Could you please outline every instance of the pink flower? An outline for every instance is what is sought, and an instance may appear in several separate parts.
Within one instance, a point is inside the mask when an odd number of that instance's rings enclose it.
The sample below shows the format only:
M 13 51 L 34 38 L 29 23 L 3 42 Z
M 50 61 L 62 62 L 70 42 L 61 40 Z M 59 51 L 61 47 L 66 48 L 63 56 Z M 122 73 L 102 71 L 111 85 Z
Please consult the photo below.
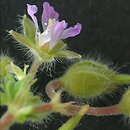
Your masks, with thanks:
M 60 23 L 59 19 L 58 21 L 59 15 L 54 9 L 48 2 L 44 2 L 43 5 L 43 11 L 41 19 L 42 17 L 42 22 L 43 30 L 45 31 L 41 32 L 43 33 L 39 32 L 38 26 L 38 22 L 37 19 L 35 15 L 36 14 L 38 10 L 36 5 L 31 5 L 27 4 L 27 11 L 28 13 L 31 17 L 33 21 L 37 31 L 37 35 L 39 44 L 39 46 L 43 46 L 44 44 L 49 43 L 49 48 L 52 49 L 55 45 L 59 43 L 60 40 L 65 39 L 69 37 L 73 37 L 79 34 L 81 30 L 82 26 L 80 23 L 78 23 L 73 27 L 71 27 L 67 28 L 68 24 L 64 21 L 66 20 L 61 21 Z

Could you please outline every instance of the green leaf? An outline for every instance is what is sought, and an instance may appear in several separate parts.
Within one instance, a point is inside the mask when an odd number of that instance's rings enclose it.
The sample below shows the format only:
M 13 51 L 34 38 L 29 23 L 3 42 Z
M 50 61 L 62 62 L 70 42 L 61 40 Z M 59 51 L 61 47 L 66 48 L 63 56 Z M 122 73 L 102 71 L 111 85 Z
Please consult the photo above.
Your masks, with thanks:
M 84 106 L 83 106 L 77 115 L 68 120 L 66 123 L 61 126 L 58 130 L 73 130 L 76 126 L 82 117 L 87 111 L 89 107 L 88 105 Z
M 8 74 L 7 66 L 12 62 L 14 61 L 9 57 L 7 56 L 2 55 L 4 56 L 0 56 L 0 80 L 2 80 L 6 75 L 7 74 Z
M 20 81 L 22 79 L 25 77 L 24 73 L 21 68 L 20 69 L 17 65 L 13 64 L 13 63 L 12 61 L 11 65 L 8 66 L 8 70 L 10 73 L 14 73 Z
M 61 41 L 52 48 L 50 53 L 52 54 L 66 47 L 67 45 L 62 41 Z
M 15 95 L 14 100 L 19 101 L 17 100 L 22 100 L 20 98 L 26 97 L 29 98 L 30 94 L 29 96 L 30 91 L 29 91 L 31 87 L 31 85 L 35 83 L 36 81 L 34 78 L 32 81 L 32 78 L 28 76 L 25 77 L 25 78 L 16 82 L 14 87 L 16 88 L 14 90 L 16 94 Z M 25 100 L 24 102 L 26 102 Z
M 4 93 L 3 93 L 5 97 L 5 104 L 11 102 L 13 98 L 13 94 L 11 93 L 13 93 L 13 89 L 15 82 L 15 81 L 11 75 L 9 74 L 5 77 L 4 81 L 1 86 L 2 86 Z
M 30 38 L 30 42 L 31 40 L 34 44 L 35 43 L 36 31 L 36 29 L 33 22 L 25 15 L 24 14 L 22 22 L 23 24 L 24 32 L 25 38 L 26 36 L 29 40 Z
M 54 54 L 55 57 L 62 58 L 66 58 L 70 59 L 75 58 L 81 58 L 81 55 L 71 51 L 66 50 L 62 50 L 60 51 L 59 51 L 55 53 Z
M 17 99 L 15 100 L 19 100 L 19 98 L 20 96 L 25 94 L 28 89 L 29 91 L 28 84 L 25 79 L 21 79 L 23 80 L 20 80 L 16 82 L 13 90 L 15 95 L 14 100 Z M 23 93 L 23 94 L 22 95 L 22 93 Z
M 27 116 L 32 112 L 32 106 L 27 106 L 25 107 L 24 107 L 18 110 L 17 115 L 18 116 L 17 119 L 18 122 L 21 123 L 25 122 L 27 120 Z
M 5 98 L 5 93 L 4 93 L 0 91 L 0 104 L 1 106 L 6 104 L 4 103 L 6 102 L 4 96 Z
M 31 47 L 32 49 L 33 45 L 32 42 L 24 36 L 12 30 L 8 32 L 11 34 L 9 35 L 12 35 L 17 41 L 25 46 L 30 48 Z

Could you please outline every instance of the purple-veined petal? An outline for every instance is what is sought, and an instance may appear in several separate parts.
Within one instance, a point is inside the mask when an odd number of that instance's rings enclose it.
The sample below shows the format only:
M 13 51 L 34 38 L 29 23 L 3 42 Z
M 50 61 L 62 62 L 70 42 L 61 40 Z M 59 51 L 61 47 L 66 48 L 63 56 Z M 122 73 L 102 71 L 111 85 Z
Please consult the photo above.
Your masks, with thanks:
M 59 14 L 55 11 L 53 7 L 51 6 L 50 5 L 48 2 L 44 2 L 43 4 L 43 8 L 42 19 L 42 23 L 44 30 L 47 24 L 49 19 L 53 19 L 58 20 L 59 16 Z
M 74 27 L 70 27 L 64 30 L 63 34 L 62 35 L 61 39 L 65 39 L 69 37 L 73 37 L 79 34 L 82 28 L 82 25 L 79 23 L 77 23 Z
M 49 47 L 52 48 L 61 40 L 61 37 L 65 28 L 66 28 L 68 24 L 63 20 L 64 21 L 59 22 L 57 21 L 52 25 L 50 33 L 51 37 L 51 41 L 50 42 Z
M 27 4 L 27 12 L 31 17 L 35 25 L 37 31 L 38 29 L 38 22 L 36 16 L 33 14 L 36 14 L 38 10 L 36 5 L 31 5 Z

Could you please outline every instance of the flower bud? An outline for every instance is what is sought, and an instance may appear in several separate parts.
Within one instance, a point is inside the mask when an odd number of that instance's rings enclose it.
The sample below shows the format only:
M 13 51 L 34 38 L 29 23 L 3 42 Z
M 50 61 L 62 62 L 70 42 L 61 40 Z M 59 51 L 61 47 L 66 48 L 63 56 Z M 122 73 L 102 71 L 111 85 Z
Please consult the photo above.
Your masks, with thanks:
M 123 95 L 121 100 L 119 104 L 119 106 L 122 111 L 125 115 L 130 116 L 130 89 L 128 89 Z
M 118 74 L 113 70 L 109 68 L 105 65 L 100 63 L 89 60 L 84 60 L 79 62 L 78 62 L 71 66 L 63 76 L 61 79 L 61 81 L 66 92 L 67 92 L 73 96 L 77 97 L 86 98 L 91 98 L 105 93 L 112 92 L 118 86 L 116 85 L 124 84 L 126 80 L 126 83 L 130 83 L 130 77 L 128 74 L 126 79 L 124 74 L 123 77 L 124 77 L 123 81 L 119 80 L 122 79 L 119 77 L 123 75 Z

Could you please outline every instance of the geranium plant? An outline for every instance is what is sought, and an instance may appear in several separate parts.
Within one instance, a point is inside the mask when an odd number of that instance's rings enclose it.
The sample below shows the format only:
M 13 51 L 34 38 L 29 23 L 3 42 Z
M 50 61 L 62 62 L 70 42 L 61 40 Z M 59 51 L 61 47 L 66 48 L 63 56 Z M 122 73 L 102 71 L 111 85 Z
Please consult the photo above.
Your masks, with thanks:
M 48 118 L 51 113 L 59 113 L 66 116 L 69 116 L 70 118 L 66 123 L 61 126 L 58 130 L 73 130 L 76 126 L 84 114 L 88 115 L 99 116 L 110 116 L 119 115 L 123 114 L 130 117 L 130 91 L 129 87 L 122 96 L 122 98 L 118 104 L 112 106 L 106 107 L 93 107 L 89 104 L 79 105 L 74 101 L 62 102 L 61 98 L 61 93 L 64 91 L 73 97 L 81 99 L 90 99 L 95 98 L 101 95 L 114 93 L 115 90 L 122 85 L 126 84 L 130 84 L 130 75 L 126 74 L 121 74 L 110 68 L 106 65 L 92 60 L 81 59 L 81 55 L 76 53 L 72 51 L 67 50 L 67 45 L 64 41 L 64 39 L 78 35 L 81 30 L 82 26 L 79 22 L 73 27 L 69 27 L 65 20 L 59 21 L 59 14 L 55 10 L 48 2 L 43 2 L 43 10 L 41 18 L 42 29 L 41 30 L 38 24 L 38 20 L 35 15 L 38 10 L 36 5 L 27 4 L 27 15 L 22 16 L 22 21 L 23 33 L 19 33 L 12 30 L 7 32 L 21 45 L 29 49 L 31 55 L 33 55 L 33 61 L 31 65 L 24 65 L 23 69 L 16 65 L 13 59 L 12 60 L 9 56 L 3 55 L 0 56 L 0 101 L 1 99 L 0 105 L 7 106 L 7 110 L 2 116 L 0 120 L 0 126 L 1 130 L 5 130 L 9 129 L 12 124 L 16 123 L 23 123 L 28 120 L 33 122 Z M 56 58 L 78 59 L 76 63 L 72 64 L 62 76 L 51 81 L 45 86 L 46 90 L 46 93 L 51 100 L 48 102 L 43 102 L 39 96 L 33 94 L 30 90 L 33 85 L 37 82 L 37 73 L 41 65 L 45 63 L 51 64 Z

